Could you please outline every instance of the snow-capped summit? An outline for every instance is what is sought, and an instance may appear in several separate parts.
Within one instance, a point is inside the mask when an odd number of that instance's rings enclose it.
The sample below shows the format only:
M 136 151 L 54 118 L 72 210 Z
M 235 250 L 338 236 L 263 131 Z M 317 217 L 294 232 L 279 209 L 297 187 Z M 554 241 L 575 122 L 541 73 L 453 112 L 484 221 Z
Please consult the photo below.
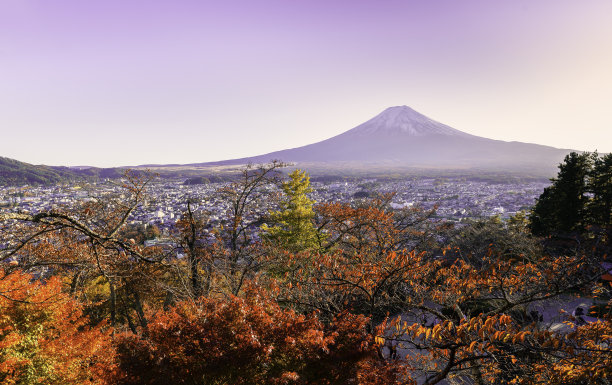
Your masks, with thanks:
M 356 127 L 348 131 L 347 134 L 362 136 L 376 134 L 399 134 L 413 136 L 442 135 L 459 136 L 468 136 L 470 135 L 433 120 L 407 106 L 399 106 L 389 107 L 375 117 Z

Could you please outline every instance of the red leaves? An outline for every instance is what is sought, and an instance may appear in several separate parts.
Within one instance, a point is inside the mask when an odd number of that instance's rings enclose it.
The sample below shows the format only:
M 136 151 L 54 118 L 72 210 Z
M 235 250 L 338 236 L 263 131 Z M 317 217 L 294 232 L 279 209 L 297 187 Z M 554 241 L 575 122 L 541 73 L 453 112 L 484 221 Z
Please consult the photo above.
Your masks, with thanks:
M 327 328 L 314 316 L 303 316 L 289 310 L 283 310 L 275 303 L 257 294 L 245 300 L 234 297 L 227 300 L 204 299 L 197 303 L 185 302 L 166 312 L 158 312 L 151 320 L 148 336 L 123 335 L 118 338 L 117 343 L 121 372 L 114 381 L 121 384 L 203 383 L 264 384 L 314 383 L 321 384 L 343 384 L 359 375 L 361 367 L 381 371 L 381 378 L 390 378 L 386 373 L 394 372 L 381 362 L 379 370 L 375 362 L 375 349 L 365 328 L 367 317 L 342 314 Z

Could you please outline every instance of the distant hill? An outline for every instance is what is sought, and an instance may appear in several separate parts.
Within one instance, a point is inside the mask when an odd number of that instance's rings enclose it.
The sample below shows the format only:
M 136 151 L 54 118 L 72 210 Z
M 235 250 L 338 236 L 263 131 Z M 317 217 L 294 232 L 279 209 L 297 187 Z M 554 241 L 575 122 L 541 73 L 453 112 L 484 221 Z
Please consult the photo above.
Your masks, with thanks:
M 477 169 L 516 172 L 524 172 L 551 175 L 566 154 L 572 150 L 528 143 L 494 140 L 465 133 L 433 120 L 406 106 L 389 107 L 378 115 L 364 123 L 335 137 L 313 144 L 252 157 L 186 165 L 195 167 L 220 166 L 268 162 L 273 159 L 296 163 L 298 167 L 308 166 L 308 170 L 336 170 L 345 169 L 366 171 L 379 170 L 399 170 L 409 168 L 464 169 Z
M 79 180 L 95 180 L 101 178 L 116 178 L 121 176 L 123 172 L 121 169 L 109 168 L 84 168 L 73 169 L 66 167 L 59 167 L 40 165 L 34 165 L 8 158 L 0 157 L 0 186 L 21 185 L 27 184 L 34 185 L 50 185 Z

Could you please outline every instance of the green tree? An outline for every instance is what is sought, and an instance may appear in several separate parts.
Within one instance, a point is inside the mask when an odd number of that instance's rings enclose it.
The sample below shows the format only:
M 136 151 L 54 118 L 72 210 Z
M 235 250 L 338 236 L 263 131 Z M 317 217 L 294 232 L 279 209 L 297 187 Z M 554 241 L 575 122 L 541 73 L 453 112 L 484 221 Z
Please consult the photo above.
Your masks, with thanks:
M 278 246 L 286 250 L 293 252 L 297 252 L 316 248 L 319 243 L 318 233 L 313 221 L 315 215 L 313 209 L 314 202 L 306 195 L 312 192 L 308 174 L 301 170 L 297 169 L 290 173 L 288 181 L 283 182 L 282 187 L 284 195 L 280 203 L 280 210 L 271 212 L 269 217 L 271 226 L 265 225 L 262 227 L 265 233 L 264 237 Z
M 591 171 L 594 155 L 587 152 L 580 154 L 573 152 L 566 156 L 563 162 L 559 166 L 559 172 L 557 178 L 551 179 L 552 185 L 546 188 L 536 203 L 531 214 L 531 229 L 534 234 L 541 235 L 556 233 L 563 233 L 582 232 L 585 226 L 586 209 L 589 198 L 587 194 L 587 181 Z
M 590 178 L 588 186 L 588 192 L 592 194 L 592 198 L 588 205 L 589 217 L 593 224 L 603 227 L 608 227 L 612 225 L 612 153 L 600 157 L 595 157 L 593 164 L 593 168 L 590 174 Z

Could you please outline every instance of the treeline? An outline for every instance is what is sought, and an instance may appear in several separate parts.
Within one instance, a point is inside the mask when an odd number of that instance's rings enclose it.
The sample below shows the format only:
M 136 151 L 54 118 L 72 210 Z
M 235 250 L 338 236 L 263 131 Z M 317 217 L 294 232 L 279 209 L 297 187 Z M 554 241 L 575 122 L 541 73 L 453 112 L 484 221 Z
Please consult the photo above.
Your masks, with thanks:
M 153 229 L 139 237 L 128 223 L 131 214 L 145 198 L 149 178 L 127 175 L 122 196 L 93 200 L 67 210 L 27 214 L 0 212 L 1 272 L 0 285 L 0 382 L 10 384 L 369 384 L 434 384 L 444 382 L 490 384 L 608 384 L 612 379 L 612 327 L 610 285 L 604 280 L 606 253 L 593 245 L 609 244 L 609 232 L 584 233 L 578 245 L 561 242 L 551 247 L 551 234 L 564 231 L 554 227 L 543 238 L 532 235 L 533 215 L 523 213 L 504 221 L 494 216 L 459 227 L 435 218 L 435 210 L 389 208 L 394 195 L 379 195 L 346 203 L 318 203 L 311 201 L 309 176 L 299 169 L 283 177 L 280 162 L 245 169 L 237 180 L 217 190 L 215 198 L 227 208 L 220 219 L 201 210 L 197 202 L 185 196 L 184 213 L 167 240 L 149 248 L 140 242 L 158 234 Z M 535 309 L 569 295 L 596 298 L 597 307 L 583 310 L 597 322 L 585 322 L 582 314 L 568 315 L 553 329 Z

